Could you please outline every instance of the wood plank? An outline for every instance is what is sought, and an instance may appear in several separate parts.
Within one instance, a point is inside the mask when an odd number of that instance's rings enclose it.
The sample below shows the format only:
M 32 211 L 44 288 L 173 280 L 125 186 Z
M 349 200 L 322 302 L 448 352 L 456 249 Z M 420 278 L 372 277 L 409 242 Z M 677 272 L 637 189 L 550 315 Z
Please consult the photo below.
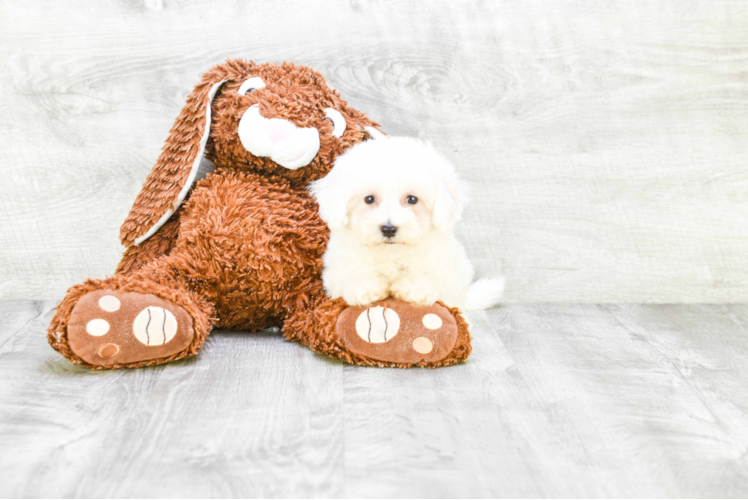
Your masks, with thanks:
M 214 332 L 199 357 L 162 367 L 126 371 L 92 372 L 73 366 L 50 349 L 43 338 L 55 302 L 0 302 L 0 468 L 0 497 L 133 497 L 137 496 L 234 497 L 452 497 L 743 497 L 748 495 L 748 398 L 744 389 L 748 380 L 748 305 L 637 305 L 511 304 L 492 311 L 470 313 L 475 349 L 468 363 L 438 370 L 403 370 L 359 368 L 326 359 L 269 331 L 255 335 L 238 332 Z
M 473 188 L 473 200 L 459 231 L 480 274 L 507 273 L 509 301 L 640 302 L 735 302 L 748 298 L 748 261 L 743 256 L 748 240 L 748 141 L 748 82 L 743 75 L 748 54 L 748 3 L 729 0 L 596 1 L 591 0 L 464 2 L 437 0 L 428 3 L 319 1 L 225 2 L 218 8 L 204 1 L 18 2 L 0 1 L 0 164 L 4 175 L 0 188 L 0 298 L 59 298 L 71 284 L 112 273 L 121 252 L 117 232 L 190 89 L 206 69 L 230 56 L 266 61 L 291 60 L 318 68 L 355 107 L 366 111 L 392 133 L 428 137 L 456 163 Z
M 41 497 L 244 497 L 333 496 L 341 490 L 342 365 L 321 359 L 310 351 L 282 340 L 278 332 L 258 334 L 215 332 L 209 339 L 200 356 L 164 367 L 124 371 L 93 372 L 73 366 L 47 346 L 43 334 L 51 316 L 47 302 L 46 314 L 34 320 L 0 350 L 0 471 L 0 496 Z
M 652 438 L 648 433 L 638 436 L 633 429 L 620 429 L 630 420 L 637 424 L 644 418 L 660 418 L 664 410 L 651 402 L 670 385 L 671 375 L 656 364 L 650 365 L 626 338 L 626 331 L 608 314 L 590 306 L 530 306 L 512 305 L 473 320 L 480 326 L 475 335 L 475 354 L 467 364 L 437 375 L 424 374 L 429 383 L 404 375 L 408 382 L 390 381 L 391 390 L 382 393 L 375 406 L 389 409 L 394 415 L 382 426 L 368 425 L 358 431 L 357 442 L 377 442 L 387 453 L 373 451 L 356 477 L 364 484 L 351 492 L 354 497 L 367 490 L 371 496 L 455 496 L 658 496 L 678 493 L 674 485 L 668 485 L 651 456 L 642 455 L 637 447 Z M 386 481 L 366 472 L 377 466 L 381 462 Z M 361 399 L 367 396 L 354 389 L 345 393 Z M 376 379 L 377 374 L 356 372 L 361 378 Z M 346 440 L 357 428 L 347 425 Z M 620 391 L 610 392 L 616 381 L 622 385 Z M 360 403 L 361 415 L 370 410 Z M 381 422 L 380 411 L 371 420 Z

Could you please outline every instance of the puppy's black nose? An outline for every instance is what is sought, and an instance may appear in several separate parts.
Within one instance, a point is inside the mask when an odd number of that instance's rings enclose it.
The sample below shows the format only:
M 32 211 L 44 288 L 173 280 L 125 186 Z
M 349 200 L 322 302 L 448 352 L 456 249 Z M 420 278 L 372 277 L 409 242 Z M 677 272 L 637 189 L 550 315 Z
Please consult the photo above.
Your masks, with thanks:
M 382 233 L 384 237 L 389 238 L 390 238 L 394 237 L 396 233 L 398 228 L 395 226 L 389 223 L 380 226 L 381 233 Z

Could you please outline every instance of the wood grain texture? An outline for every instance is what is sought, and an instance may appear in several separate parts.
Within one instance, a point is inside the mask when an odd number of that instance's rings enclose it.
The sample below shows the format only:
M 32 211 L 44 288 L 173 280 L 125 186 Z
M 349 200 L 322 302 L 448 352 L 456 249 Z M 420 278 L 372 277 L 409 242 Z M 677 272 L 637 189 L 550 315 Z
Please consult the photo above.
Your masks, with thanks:
M 429 2 L 280 0 L 271 2 L 133 1 L 0 2 L 0 263 L 0 298 L 55 298 L 84 277 L 111 274 L 120 255 L 117 233 L 187 95 L 204 70 L 230 56 L 265 61 L 291 60 L 318 68 L 355 107 L 366 111 L 391 133 L 430 137 L 458 166 L 473 188 L 473 200 L 459 231 L 480 274 L 507 273 L 509 301 L 718 302 L 748 300 L 748 259 L 744 258 L 748 235 L 748 78 L 748 3 L 730 0 L 543 0 L 479 2 L 437 0 Z
M 162 367 L 124 371 L 92 372 L 73 366 L 47 346 L 44 335 L 54 302 L 0 301 L 0 497 L 739 497 L 748 496 L 748 368 L 748 305 L 509 305 L 493 311 L 473 313 L 474 351 L 468 363 L 438 370 L 360 368 L 328 360 L 297 344 L 286 342 L 276 333 L 216 332 L 198 357 Z

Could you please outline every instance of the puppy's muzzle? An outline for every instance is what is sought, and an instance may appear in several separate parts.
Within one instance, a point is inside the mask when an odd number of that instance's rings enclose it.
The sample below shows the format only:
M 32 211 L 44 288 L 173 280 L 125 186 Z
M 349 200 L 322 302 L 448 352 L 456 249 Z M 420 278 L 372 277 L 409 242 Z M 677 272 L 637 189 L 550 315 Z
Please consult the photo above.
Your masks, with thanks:
M 380 227 L 381 232 L 384 237 L 387 238 L 391 238 L 395 236 L 397 232 L 398 228 L 397 227 L 393 225 L 388 223 L 381 226 Z

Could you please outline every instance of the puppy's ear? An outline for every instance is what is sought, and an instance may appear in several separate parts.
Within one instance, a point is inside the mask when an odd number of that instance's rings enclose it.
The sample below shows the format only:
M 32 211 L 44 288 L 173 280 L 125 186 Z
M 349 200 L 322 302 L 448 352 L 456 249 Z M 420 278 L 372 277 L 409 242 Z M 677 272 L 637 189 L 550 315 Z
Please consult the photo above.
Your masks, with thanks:
M 316 181 L 312 182 L 309 186 L 309 190 L 319 205 L 319 214 L 322 220 L 332 229 L 345 227 L 348 223 L 347 204 L 347 190 L 344 185 L 341 185 L 340 176 L 336 174 L 336 170 L 334 167 L 328 175 Z
M 121 227 L 120 238 L 124 246 L 138 245 L 157 231 L 179 207 L 190 189 L 198 170 L 210 132 L 211 114 L 211 102 L 222 84 L 226 81 L 224 72 L 218 66 L 204 75 L 202 80 L 188 97 L 185 105 L 170 132 L 168 138 L 154 167 L 148 176 L 127 218 Z
M 442 172 L 438 177 L 437 188 L 437 193 L 433 208 L 432 219 L 433 225 L 438 229 L 446 232 L 452 229 L 461 216 L 469 195 L 469 189 L 467 184 L 458 177 L 454 170 Z

